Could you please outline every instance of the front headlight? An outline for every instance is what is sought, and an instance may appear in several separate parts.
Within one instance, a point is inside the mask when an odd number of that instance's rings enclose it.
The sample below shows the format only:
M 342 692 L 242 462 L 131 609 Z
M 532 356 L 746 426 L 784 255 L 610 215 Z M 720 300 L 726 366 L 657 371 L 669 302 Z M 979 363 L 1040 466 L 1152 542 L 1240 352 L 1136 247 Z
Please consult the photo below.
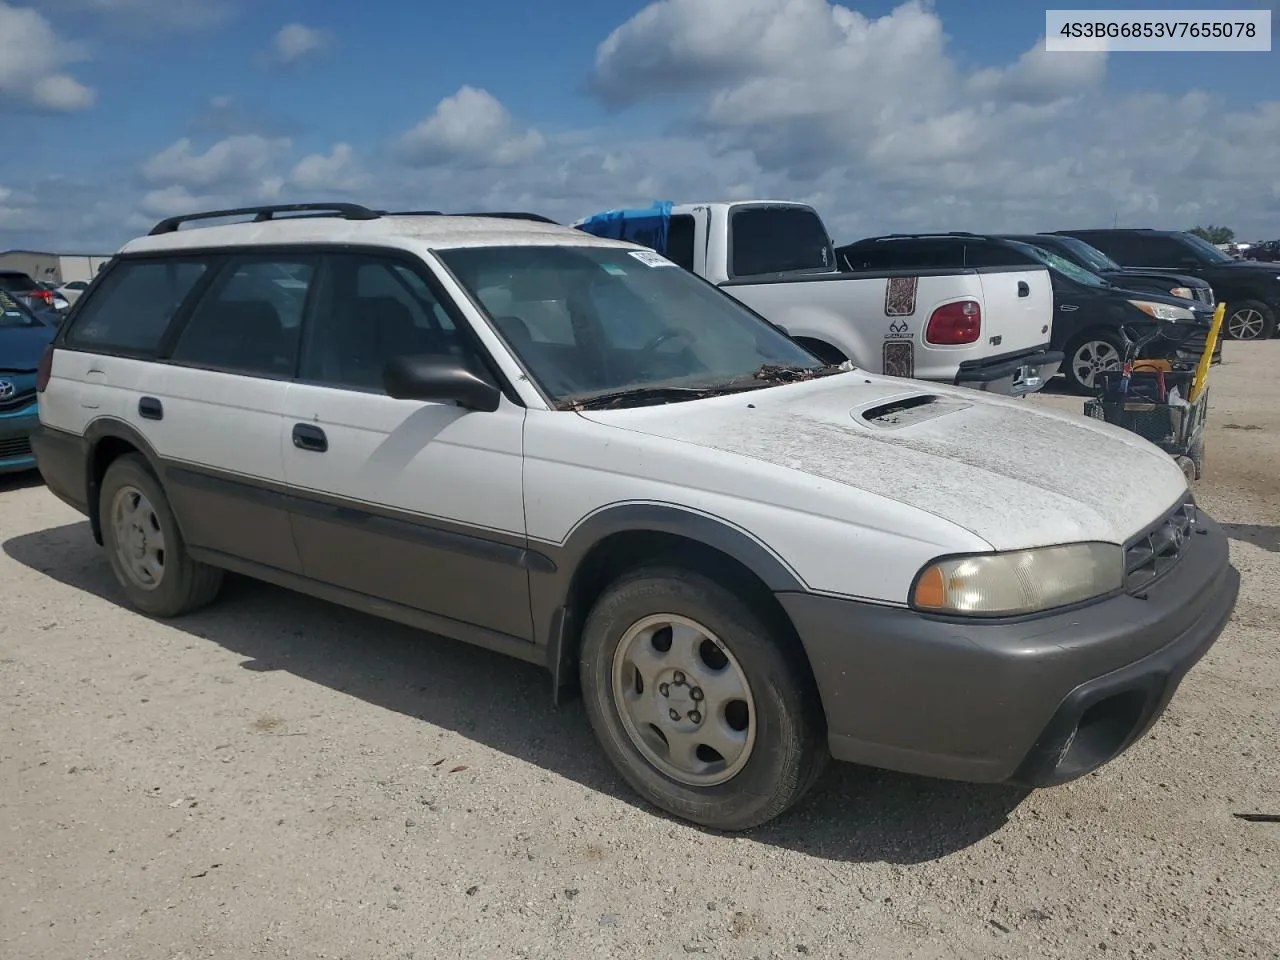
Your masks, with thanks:
M 922 612 L 976 616 L 1007 616 L 1040 612 L 1089 600 L 1122 589 L 1124 578 L 1123 549 L 1114 543 L 1086 542 L 1003 553 L 979 554 L 943 559 L 926 566 L 916 577 L 910 604 Z
M 1141 300 L 1130 300 L 1129 302 L 1138 309 L 1158 320 L 1166 321 L 1189 320 L 1194 319 L 1194 314 L 1190 309 L 1173 305 Z
M 1170 295 L 1186 299 L 1194 299 L 1194 293 L 1190 287 L 1175 287 L 1170 290 Z

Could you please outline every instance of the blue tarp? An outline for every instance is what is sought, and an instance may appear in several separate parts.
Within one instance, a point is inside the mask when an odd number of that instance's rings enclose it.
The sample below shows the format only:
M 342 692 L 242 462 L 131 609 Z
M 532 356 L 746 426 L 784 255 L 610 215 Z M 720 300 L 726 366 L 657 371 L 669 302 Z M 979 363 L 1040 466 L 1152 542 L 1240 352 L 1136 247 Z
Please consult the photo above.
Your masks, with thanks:
M 603 238 L 622 240 L 646 246 L 663 255 L 667 255 L 668 229 L 673 202 L 669 201 L 656 201 L 651 207 L 638 209 L 616 209 L 593 215 L 576 225 L 578 229 Z

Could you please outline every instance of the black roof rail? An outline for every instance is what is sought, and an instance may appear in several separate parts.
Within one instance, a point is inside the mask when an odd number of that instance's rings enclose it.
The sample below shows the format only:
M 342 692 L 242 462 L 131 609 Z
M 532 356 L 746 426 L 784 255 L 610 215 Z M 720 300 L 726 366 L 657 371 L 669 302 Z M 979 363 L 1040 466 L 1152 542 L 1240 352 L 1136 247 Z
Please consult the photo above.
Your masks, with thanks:
M 554 225 L 559 225 L 557 221 L 536 213 L 524 212 L 489 212 L 473 212 L 453 214 L 457 216 L 479 217 L 503 219 L 523 220 Z
M 291 204 L 267 205 L 212 211 L 170 217 L 159 222 L 149 232 L 149 236 L 177 232 L 181 224 L 194 221 L 225 218 L 235 216 L 253 216 L 252 222 L 263 222 L 275 219 L 277 213 L 307 213 L 320 216 L 335 216 L 350 220 L 370 220 L 379 218 L 379 213 L 361 205 L 352 203 L 299 203 Z
M 875 242 L 886 240 L 911 239 L 951 239 L 970 238 L 983 239 L 993 236 L 963 231 L 953 231 L 937 233 L 897 233 L 863 238 L 841 246 L 850 246 L 858 243 Z
M 438 210 L 424 210 L 392 211 L 385 210 L 377 212 L 384 216 L 440 216 L 473 217 L 522 220 L 558 225 L 558 222 L 539 214 L 526 212 L 492 212 L 488 211 L 478 212 L 445 213 Z

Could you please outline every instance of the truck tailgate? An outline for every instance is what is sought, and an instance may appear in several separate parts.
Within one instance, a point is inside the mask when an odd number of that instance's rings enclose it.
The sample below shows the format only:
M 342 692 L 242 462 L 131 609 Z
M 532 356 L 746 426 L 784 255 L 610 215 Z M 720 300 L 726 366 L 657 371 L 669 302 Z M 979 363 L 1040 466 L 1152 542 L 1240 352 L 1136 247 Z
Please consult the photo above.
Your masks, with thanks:
M 1043 346 L 1050 340 L 1054 309 L 1052 287 L 1048 271 L 1041 267 L 1003 268 L 980 268 L 978 272 L 983 293 L 982 342 L 987 346 L 987 356 L 1000 356 Z

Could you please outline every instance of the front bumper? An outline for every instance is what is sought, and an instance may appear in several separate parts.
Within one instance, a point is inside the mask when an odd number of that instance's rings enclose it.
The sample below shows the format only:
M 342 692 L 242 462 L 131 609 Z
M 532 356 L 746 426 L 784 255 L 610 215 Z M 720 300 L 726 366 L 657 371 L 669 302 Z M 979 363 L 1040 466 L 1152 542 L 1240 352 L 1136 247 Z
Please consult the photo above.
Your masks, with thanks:
M 5 474 L 33 470 L 36 465 L 29 437 L 39 426 L 37 404 L 33 403 L 19 410 L 0 414 L 0 474 Z
M 912 611 L 799 593 L 777 595 L 795 626 L 812 665 L 827 718 L 830 750 L 836 759 L 940 778 L 1046 786 L 1080 777 L 1122 753 L 1160 717 L 1183 677 L 1222 632 L 1235 605 L 1240 577 L 1230 564 L 1226 534 L 1202 513 L 1196 535 L 1175 567 L 1139 595 L 1122 594 L 1081 608 L 1034 617 L 988 622 L 930 617 Z
M 1011 396 L 1021 396 L 1036 392 L 1054 378 L 1064 360 L 1064 354 L 1060 351 L 1038 349 L 1017 354 L 962 363 L 954 381 L 955 385 Z

